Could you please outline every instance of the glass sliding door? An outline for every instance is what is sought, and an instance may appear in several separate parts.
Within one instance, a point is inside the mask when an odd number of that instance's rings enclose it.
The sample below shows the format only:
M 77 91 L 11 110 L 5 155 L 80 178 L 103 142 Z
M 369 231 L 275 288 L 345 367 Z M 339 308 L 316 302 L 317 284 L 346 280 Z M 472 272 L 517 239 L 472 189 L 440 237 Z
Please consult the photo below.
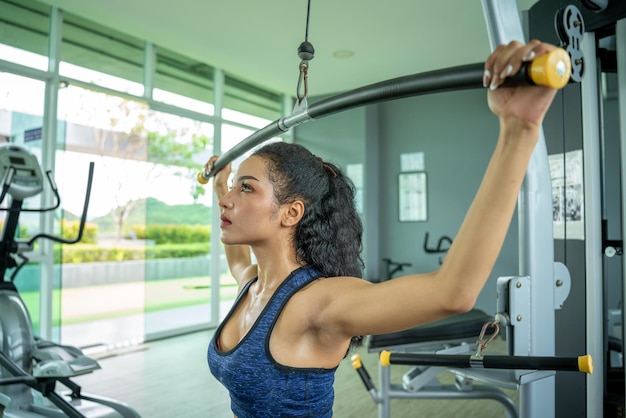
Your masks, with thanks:
M 75 238 L 83 209 L 90 163 L 96 167 L 83 239 L 75 244 L 40 243 L 15 280 L 32 313 L 34 326 L 56 342 L 100 351 L 213 326 L 235 299 L 236 290 L 219 242 L 210 226 L 219 224 L 213 205 L 212 183 L 200 187 L 195 176 L 211 155 L 222 153 L 282 114 L 282 96 L 223 73 L 220 69 L 100 24 L 33 0 L 12 1 L 0 0 L 0 34 L 0 86 L 0 141 L 23 144 L 48 166 L 58 187 L 62 206 L 53 212 L 23 214 L 19 231 L 25 237 L 42 231 L 69 239 Z M 26 204 L 30 207 L 43 207 L 52 198 L 49 190 Z
M 67 84 L 59 90 L 58 116 L 59 124 L 65 128 L 58 133 L 64 146 L 57 150 L 55 176 L 63 201 L 63 230 L 69 236 L 75 233 L 83 206 L 86 175 L 90 162 L 94 162 L 94 177 L 85 230 L 81 242 L 71 245 L 63 245 L 61 250 L 62 272 L 62 321 L 61 341 L 65 344 L 104 350 L 144 340 L 144 303 L 145 249 L 142 242 L 129 243 L 125 238 L 125 232 L 130 221 L 145 225 L 145 213 L 140 209 L 141 193 L 145 188 L 143 179 L 148 169 L 146 139 L 143 132 L 148 110 L 144 103 Z
M 7 73 L 0 72 L 0 143 L 7 143 L 18 144 L 27 148 L 42 162 L 41 153 L 42 143 L 44 98 L 45 82 Z M 8 269 L 6 280 L 12 280 L 24 301 L 30 314 L 35 334 L 39 334 L 40 328 L 40 275 L 41 270 L 39 264 L 44 261 L 44 255 L 39 251 L 40 247 L 36 247 L 34 252 L 27 254 L 28 262 L 18 272 L 15 268 Z M 35 210 L 44 208 L 42 194 L 24 200 L 23 209 L 28 209 L 20 212 L 17 234 L 19 239 L 31 237 L 42 232 L 41 212 Z M 52 323 L 58 325 L 60 316 L 59 271 L 55 268 L 52 283 L 53 293 L 52 312 Z M 0 224 L 4 224 L 10 197 L 6 196 L 0 204 Z M 49 191 L 49 184 L 44 185 Z M 47 167 L 41 167 L 45 171 Z
M 209 275 L 210 259 L 210 188 L 200 187 L 194 177 L 212 151 L 213 125 L 170 114 L 149 110 L 145 104 L 125 98 L 70 85 L 60 90 L 58 111 L 64 127 L 64 149 L 57 152 L 56 178 L 61 192 L 71 196 L 64 203 L 64 227 L 69 231 L 74 230 L 82 207 L 85 173 L 90 161 L 95 162 L 95 176 L 85 232 L 81 244 L 63 245 L 62 341 L 66 344 L 97 347 L 103 350 L 140 343 L 145 340 L 181 332 L 186 328 L 205 328 L 210 319 Z
M 146 183 L 145 200 L 145 226 L 129 227 L 130 239 L 141 238 L 146 242 L 145 297 L 145 331 L 148 338 L 152 339 L 196 329 L 206 329 L 211 317 L 210 283 L 211 188 L 200 185 L 196 179 L 197 173 L 212 154 L 213 125 L 188 118 L 151 110 L 146 125 L 151 127 L 148 133 L 148 160 L 152 168 Z

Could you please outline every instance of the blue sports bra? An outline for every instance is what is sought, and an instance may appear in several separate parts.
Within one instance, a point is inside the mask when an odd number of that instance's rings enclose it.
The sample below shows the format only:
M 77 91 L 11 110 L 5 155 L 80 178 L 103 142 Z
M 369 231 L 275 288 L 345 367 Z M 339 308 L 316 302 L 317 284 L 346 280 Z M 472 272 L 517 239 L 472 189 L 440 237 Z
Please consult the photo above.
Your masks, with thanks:
M 292 295 L 313 281 L 321 277 L 321 273 L 312 267 L 304 266 L 294 271 L 277 289 L 250 330 L 236 346 L 230 350 L 223 352 L 219 350 L 217 342 L 224 325 L 231 317 L 238 304 L 256 278 L 247 283 L 240 293 L 227 316 L 216 331 L 209 345 L 207 354 L 209 367 L 214 376 L 228 389 L 231 399 L 231 409 L 238 418 L 316 417 L 331 418 L 334 399 L 333 383 L 336 369 L 316 368 L 297 368 L 281 365 L 274 360 L 269 349 L 269 343 L 272 330 L 283 308 Z

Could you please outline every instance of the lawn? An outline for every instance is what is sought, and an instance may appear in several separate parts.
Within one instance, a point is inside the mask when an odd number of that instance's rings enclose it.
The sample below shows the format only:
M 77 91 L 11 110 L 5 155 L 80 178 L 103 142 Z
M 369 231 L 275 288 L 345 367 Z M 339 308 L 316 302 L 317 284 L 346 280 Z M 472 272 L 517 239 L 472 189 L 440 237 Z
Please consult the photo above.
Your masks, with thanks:
M 53 323 L 58 324 L 61 315 L 63 325 L 74 324 L 102 319 L 126 316 L 136 314 L 159 311 L 201 304 L 208 304 L 211 300 L 210 280 L 208 276 L 177 279 L 79 287 L 53 291 L 53 300 L 58 301 L 60 296 L 61 309 L 60 316 L 57 308 L 53 314 Z M 233 279 L 228 275 L 220 277 L 220 300 L 232 300 L 236 297 L 237 287 Z M 20 294 L 29 309 L 36 329 L 38 320 L 39 292 L 24 292 Z

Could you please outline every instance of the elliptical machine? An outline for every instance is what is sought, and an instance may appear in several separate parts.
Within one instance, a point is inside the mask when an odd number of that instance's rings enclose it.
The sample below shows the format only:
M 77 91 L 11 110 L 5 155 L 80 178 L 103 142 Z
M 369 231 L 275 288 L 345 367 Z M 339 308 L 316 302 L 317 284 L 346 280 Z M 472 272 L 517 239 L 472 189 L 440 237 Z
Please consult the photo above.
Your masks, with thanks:
M 86 219 L 92 183 L 94 163 L 90 164 L 87 188 L 78 236 L 71 240 L 43 233 L 24 240 L 16 238 L 20 214 L 25 211 L 45 212 L 57 209 L 60 205 L 60 197 L 50 171 L 46 172 L 48 182 L 53 192 L 56 202 L 51 208 L 23 209 L 23 200 L 37 195 L 44 190 L 44 177 L 36 157 L 25 147 L 14 144 L 0 144 L 0 175 L 1 179 L 0 204 L 8 194 L 10 201 L 8 207 L 0 210 L 8 211 L 0 238 L 0 418 L 39 418 L 43 417 L 58 418 L 68 417 L 73 418 L 140 418 L 139 414 L 132 408 L 112 399 L 81 393 L 81 387 L 69 378 L 92 372 L 100 367 L 97 361 L 84 355 L 80 349 L 43 340 L 34 335 L 30 314 L 13 282 L 21 267 L 29 261 L 25 254 L 33 249 L 37 239 L 46 239 L 65 244 L 74 244 L 81 240 Z M 69 389 L 69 393 L 56 392 L 59 383 Z

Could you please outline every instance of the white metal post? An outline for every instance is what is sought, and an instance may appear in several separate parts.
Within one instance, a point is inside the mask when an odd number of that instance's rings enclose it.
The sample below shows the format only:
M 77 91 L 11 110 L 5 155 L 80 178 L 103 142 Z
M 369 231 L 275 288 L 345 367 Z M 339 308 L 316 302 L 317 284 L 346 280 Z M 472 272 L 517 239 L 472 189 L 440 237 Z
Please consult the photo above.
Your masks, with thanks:
M 515 355 L 548 356 L 555 356 L 554 263 L 551 180 L 544 134 L 542 129 L 540 139 L 531 158 L 518 203 L 520 270 L 520 275 L 530 277 L 531 288 L 530 303 L 530 330 L 528 336 L 527 352 L 511 353 Z M 513 40 L 526 41 L 516 0 L 482 0 L 483 8 L 492 49 Z M 555 379 L 553 375 L 520 386 L 519 395 L 520 418 L 540 417 L 545 418 L 555 417 Z
M 604 315 L 602 280 L 598 280 L 602 275 L 602 256 L 599 250 L 602 248 L 602 224 L 600 154 L 600 107 L 598 90 L 599 82 L 596 63 L 595 38 L 594 33 L 586 33 L 581 45 L 585 59 L 585 75 L 581 82 L 581 98 L 583 130 L 584 186 L 585 200 L 584 204 L 586 277 L 586 350 L 592 357 L 594 364 L 594 374 L 587 374 L 587 418 L 603 417 L 604 346 L 604 327 L 600 325 Z
M 222 253 L 220 235 L 220 217 L 219 202 L 214 192 L 213 194 L 212 203 L 211 236 L 210 241 L 211 249 L 210 253 L 211 261 L 211 291 L 210 326 L 218 326 L 220 319 L 220 308 L 221 304 L 220 295 L 220 281 L 222 267 L 220 262 Z M 224 71 L 216 69 L 214 75 L 214 108 L 216 120 L 214 124 L 213 143 L 213 150 L 214 154 L 221 154 L 222 150 L 222 119 L 223 97 L 225 78 Z
M 621 158 L 622 169 L 621 172 L 622 204 L 622 241 L 626 236 L 626 173 L 623 167 L 626 160 L 626 41 L 626 19 L 622 19 L 616 23 L 616 41 L 617 61 L 618 95 L 620 134 Z M 622 301 L 626 300 L 626 280 L 622 277 L 622 282 L 623 294 Z M 622 276 L 626 273 L 626 257 L 622 256 Z M 626 322 L 622 317 L 622 340 L 626 333 Z
M 46 81 L 42 143 L 42 165 L 54 173 L 55 167 L 55 154 L 57 147 L 57 112 L 59 81 L 59 70 L 63 14 L 57 7 L 52 7 L 50 17 L 50 23 L 48 73 L 53 76 Z M 39 319 L 40 323 L 38 335 L 49 340 L 60 340 L 60 335 L 52 336 L 52 329 L 54 277 L 53 242 L 44 239 L 40 244 L 42 256 L 39 297 L 40 306 Z M 47 233 L 53 233 L 54 212 L 50 211 L 41 213 L 41 230 Z M 53 200 L 51 191 L 45 188 L 42 203 L 43 207 L 50 207 Z

